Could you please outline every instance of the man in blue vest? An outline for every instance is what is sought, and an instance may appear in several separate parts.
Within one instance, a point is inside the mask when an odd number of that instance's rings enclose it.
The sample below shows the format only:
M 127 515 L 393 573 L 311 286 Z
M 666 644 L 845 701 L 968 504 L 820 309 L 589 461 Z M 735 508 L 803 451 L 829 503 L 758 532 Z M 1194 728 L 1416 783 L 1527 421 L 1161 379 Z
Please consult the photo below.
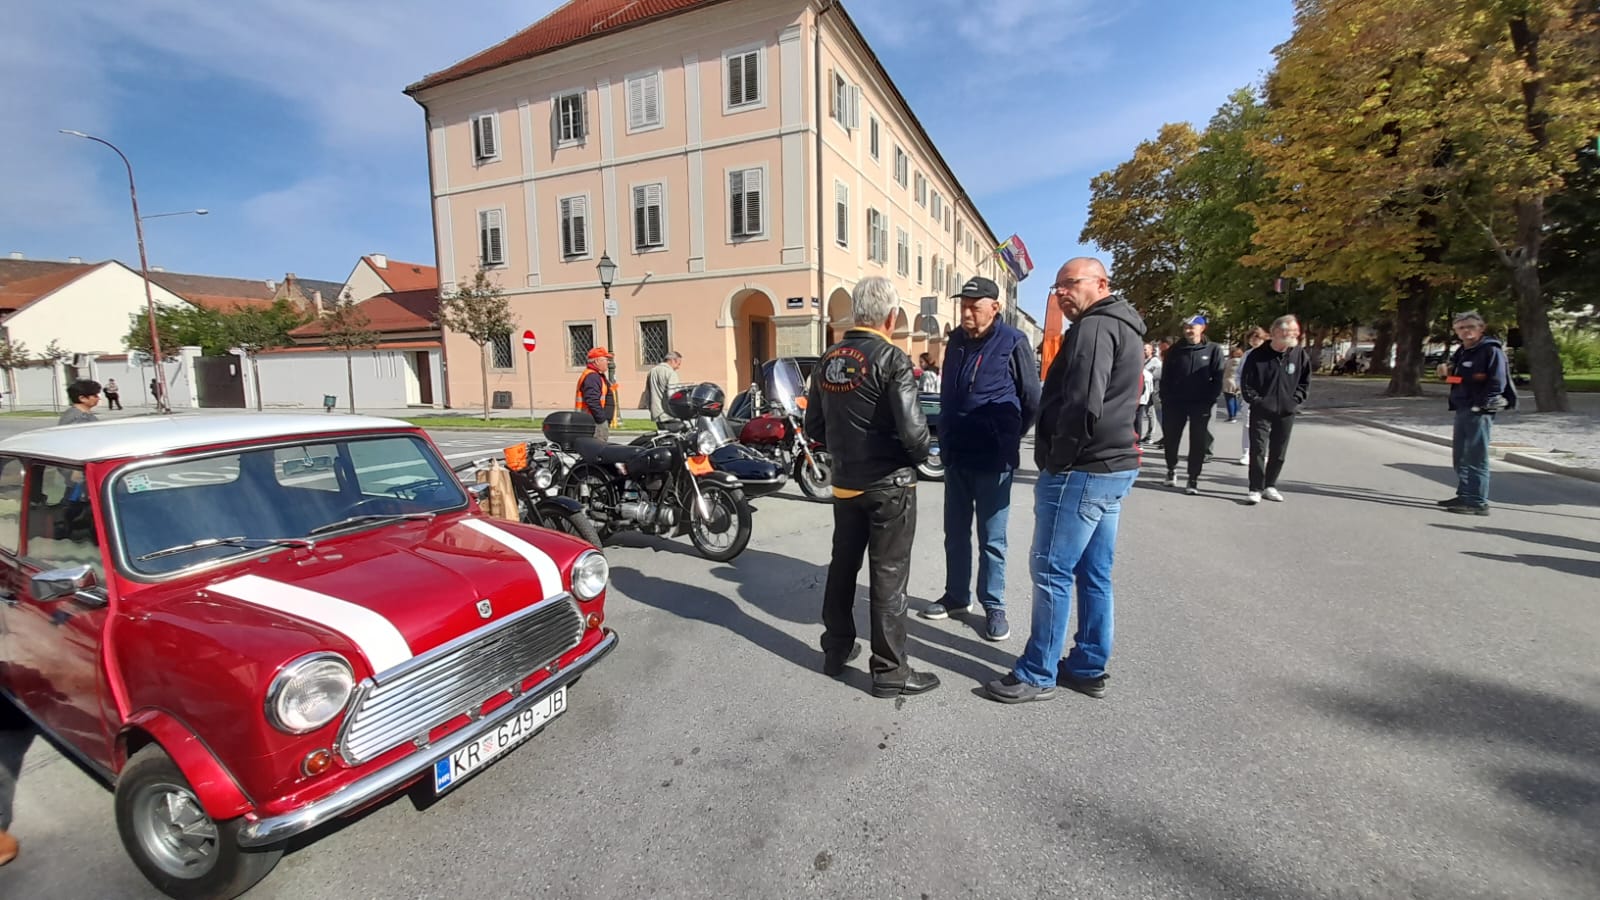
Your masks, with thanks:
M 946 560 L 946 585 L 943 597 L 920 613 L 926 619 L 941 619 L 970 610 L 972 599 L 972 538 L 975 518 L 978 541 L 977 595 L 986 615 L 985 636 L 995 642 L 1009 637 L 1004 591 L 1006 535 L 1013 477 L 1019 462 L 1020 440 L 1036 419 L 1040 393 L 1038 364 L 1026 335 L 1000 320 L 999 288 L 990 278 L 974 277 L 959 292 L 961 328 L 951 333 L 941 377 L 940 451 L 945 467 L 944 537 Z

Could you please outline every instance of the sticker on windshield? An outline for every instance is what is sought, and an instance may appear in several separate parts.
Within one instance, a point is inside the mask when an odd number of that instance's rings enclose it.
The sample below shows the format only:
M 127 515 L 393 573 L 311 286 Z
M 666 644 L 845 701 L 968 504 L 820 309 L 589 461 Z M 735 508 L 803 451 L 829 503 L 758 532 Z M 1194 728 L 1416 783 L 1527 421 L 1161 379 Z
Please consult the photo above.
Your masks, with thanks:
M 129 493 L 136 493 L 150 490 L 152 486 L 148 475 L 136 473 L 128 476 L 124 481 L 126 488 Z

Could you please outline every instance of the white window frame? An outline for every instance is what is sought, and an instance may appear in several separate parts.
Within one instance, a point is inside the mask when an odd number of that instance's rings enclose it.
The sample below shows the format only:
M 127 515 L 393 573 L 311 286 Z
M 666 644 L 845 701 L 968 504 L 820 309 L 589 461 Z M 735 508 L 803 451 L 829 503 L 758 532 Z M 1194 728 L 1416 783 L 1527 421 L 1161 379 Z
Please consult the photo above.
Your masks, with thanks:
M 643 338 L 644 326 L 648 323 L 654 323 L 659 322 L 665 325 L 667 337 L 666 345 L 669 353 L 674 348 L 673 337 L 673 324 L 671 315 L 659 314 L 638 317 L 634 318 L 635 343 L 635 351 L 634 355 L 638 371 L 647 371 L 658 363 L 650 362 L 644 358 L 645 342 Z
M 909 234 L 904 228 L 896 228 L 896 269 L 898 276 L 908 277 L 910 269 L 910 241 Z
M 629 190 L 630 201 L 629 212 L 630 226 L 633 230 L 633 249 L 635 254 L 657 253 L 667 250 L 669 245 L 667 197 L 668 191 L 666 181 L 656 181 L 631 184 Z M 660 240 L 657 244 L 640 246 L 638 222 L 639 199 L 636 192 L 640 190 L 647 190 L 654 187 L 660 190 L 658 209 Z
M 764 163 L 725 167 L 723 176 L 724 196 L 723 210 L 726 218 L 725 238 L 728 244 L 742 244 L 770 239 L 772 187 L 768 163 Z M 758 233 L 734 234 L 731 211 L 733 198 L 732 177 L 736 174 L 743 174 L 752 171 L 759 172 L 761 177 L 760 228 Z
M 909 157 L 900 145 L 894 144 L 894 176 L 897 183 L 903 188 L 907 187 L 909 167 Z
M 887 262 L 887 223 L 884 214 L 877 209 L 869 207 L 867 211 L 867 232 L 868 244 L 867 248 L 869 261 L 882 265 Z
M 594 211 L 589 192 L 560 196 L 556 198 L 556 212 L 558 252 L 560 259 L 564 262 L 587 260 L 592 258 L 592 231 L 591 227 Z M 570 200 L 583 200 L 583 221 L 582 238 L 584 243 L 583 252 L 569 255 L 565 238 L 566 226 L 566 216 L 563 208 Z
M 579 88 L 557 92 L 551 96 L 552 136 L 553 147 L 559 148 L 580 146 L 584 145 L 591 130 L 591 117 L 588 107 L 586 89 Z M 581 133 L 573 137 L 567 138 L 562 137 L 563 119 L 561 113 L 561 103 L 564 99 L 577 96 L 579 102 Z
M 498 124 L 498 110 L 489 110 L 474 114 L 469 119 L 469 128 L 472 145 L 472 157 L 475 166 L 499 161 L 502 157 L 502 147 L 501 134 Z M 484 122 L 489 124 L 491 152 L 482 154 L 481 131 Z
M 931 189 L 929 199 L 929 209 L 931 217 L 937 222 L 943 222 L 943 208 L 944 210 L 943 198 L 939 191 Z
M 627 76 L 624 82 L 624 100 L 627 122 L 626 134 L 634 134 L 663 129 L 666 118 L 664 80 L 662 69 L 656 69 Z M 653 83 L 655 93 L 655 116 L 653 120 L 644 117 L 645 89 Z M 634 106 L 633 99 L 636 88 L 641 92 L 641 117 L 637 122 L 633 114 Z
M 722 98 L 724 115 L 728 115 L 766 108 L 768 103 L 766 48 L 764 44 L 757 43 L 727 50 L 723 54 L 722 77 Z M 731 84 L 731 67 L 735 59 L 742 60 L 751 54 L 755 55 L 757 62 L 757 85 L 758 97 L 754 100 L 735 104 L 730 102 Z
M 830 116 L 837 124 L 848 132 L 860 129 L 860 102 L 861 88 L 850 81 L 837 69 L 833 69 L 830 87 Z
M 928 187 L 927 178 L 920 171 L 916 171 L 913 177 L 913 191 L 915 202 L 920 206 L 926 208 L 928 199 Z
M 868 138 L 868 145 L 869 155 L 876 161 L 881 161 L 881 124 L 877 116 L 869 113 Z
M 944 277 L 945 273 L 943 264 L 939 256 L 935 255 L 931 260 L 932 278 L 932 288 L 936 293 L 944 291 Z
M 835 189 L 834 219 L 835 229 L 835 241 L 838 246 L 848 248 L 849 244 L 849 221 L 850 211 L 849 188 L 844 182 L 835 180 Z
M 506 266 L 506 211 L 504 206 L 480 208 L 476 210 L 479 264 L 484 268 L 501 268 Z M 499 259 L 488 259 L 487 237 L 490 229 L 498 230 L 499 248 Z
M 924 283 L 925 270 L 924 266 L 925 254 L 925 249 L 922 242 L 916 243 L 916 284 L 921 285 Z

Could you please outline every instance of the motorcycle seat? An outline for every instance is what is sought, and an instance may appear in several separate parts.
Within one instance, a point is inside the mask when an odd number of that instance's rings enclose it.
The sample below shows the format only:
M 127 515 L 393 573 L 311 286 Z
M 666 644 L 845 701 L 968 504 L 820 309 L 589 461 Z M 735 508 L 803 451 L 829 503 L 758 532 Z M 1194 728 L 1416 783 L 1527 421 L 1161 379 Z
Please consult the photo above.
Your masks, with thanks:
M 611 444 L 594 439 L 579 439 L 577 449 L 585 461 L 609 467 L 621 466 L 625 472 L 634 473 L 663 469 L 662 462 L 670 463 L 670 452 L 664 448 L 628 446 Z

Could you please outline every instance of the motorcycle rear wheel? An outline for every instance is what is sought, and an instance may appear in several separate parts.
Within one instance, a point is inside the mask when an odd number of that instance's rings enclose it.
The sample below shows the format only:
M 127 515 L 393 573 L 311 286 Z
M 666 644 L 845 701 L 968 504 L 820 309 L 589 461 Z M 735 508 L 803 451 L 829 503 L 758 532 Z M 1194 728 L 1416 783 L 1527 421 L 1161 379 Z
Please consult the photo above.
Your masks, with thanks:
M 584 512 L 564 512 L 559 514 L 536 509 L 533 514 L 533 524 L 555 531 L 577 537 L 597 548 L 601 546 L 601 539 L 596 528 Z
M 597 539 L 591 542 L 598 547 L 618 530 L 611 518 L 616 509 L 616 497 L 605 471 L 595 466 L 584 464 L 574 468 L 562 485 L 560 491 L 562 495 L 576 500 L 585 507 L 584 517 Z
M 726 562 L 735 558 L 747 547 L 752 533 L 752 517 L 750 507 L 742 490 L 728 488 L 720 484 L 701 482 L 698 487 L 710 512 L 709 521 L 702 519 L 693 507 L 693 497 L 689 496 L 688 529 L 690 540 L 702 556 L 713 561 Z

